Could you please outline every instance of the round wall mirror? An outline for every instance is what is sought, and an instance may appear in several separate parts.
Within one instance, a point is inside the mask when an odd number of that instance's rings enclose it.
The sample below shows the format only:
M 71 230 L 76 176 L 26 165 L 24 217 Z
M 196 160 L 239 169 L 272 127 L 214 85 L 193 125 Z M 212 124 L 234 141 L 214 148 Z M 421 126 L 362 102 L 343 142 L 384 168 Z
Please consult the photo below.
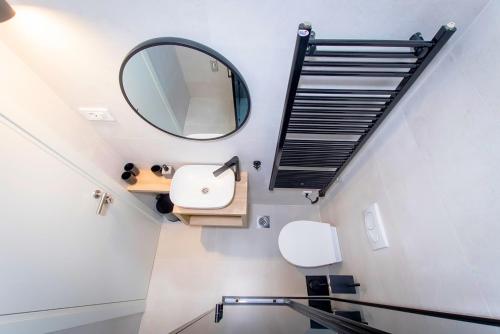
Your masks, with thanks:
M 231 63 L 217 52 L 201 44 L 189 40 L 177 38 L 159 38 L 144 42 L 133 49 L 126 57 L 120 69 L 120 84 L 123 95 L 130 106 L 140 117 L 158 129 L 176 136 L 190 139 L 205 140 L 220 138 L 233 133 L 241 127 L 247 119 L 250 111 L 250 98 L 248 89 L 241 75 Z

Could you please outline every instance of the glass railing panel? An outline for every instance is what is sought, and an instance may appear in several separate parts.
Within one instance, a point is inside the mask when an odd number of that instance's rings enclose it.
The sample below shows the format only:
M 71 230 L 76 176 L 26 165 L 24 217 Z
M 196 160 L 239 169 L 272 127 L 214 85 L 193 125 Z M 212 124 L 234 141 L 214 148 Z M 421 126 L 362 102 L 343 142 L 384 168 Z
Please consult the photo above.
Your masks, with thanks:
M 403 312 L 373 307 L 369 306 L 355 305 L 347 303 L 334 301 L 332 305 L 335 311 L 359 311 L 363 320 L 367 322 L 369 326 L 391 333 L 419 334 L 424 333 L 443 334 L 447 333 L 460 334 L 500 334 L 500 328 L 498 327 L 461 321 Z
M 311 324 L 310 319 L 286 306 L 270 305 L 225 305 L 223 309 L 223 317 L 217 324 L 215 321 L 215 312 L 212 311 L 186 327 L 171 333 L 194 334 L 228 334 L 232 333 L 245 334 L 325 334 L 337 333 L 332 330 L 311 328 Z
M 328 313 L 308 306 L 309 297 L 223 297 L 224 303 L 221 314 L 220 321 L 215 321 L 216 317 L 215 311 L 210 311 L 194 320 L 173 333 L 194 334 L 236 333 L 241 334 L 282 334 L 306 333 L 311 334 L 344 333 L 401 333 L 410 334 L 425 333 L 442 334 L 446 333 L 461 334 L 469 333 L 480 334 L 500 334 L 500 320 L 486 317 L 477 317 L 460 314 L 446 313 L 431 310 L 415 309 L 357 301 L 348 302 L 344 299 L 334 298 L 320 298 L 324 301 L 331 302 L 333 313 Z M 313 299 L 318 300 L 319 296 Z

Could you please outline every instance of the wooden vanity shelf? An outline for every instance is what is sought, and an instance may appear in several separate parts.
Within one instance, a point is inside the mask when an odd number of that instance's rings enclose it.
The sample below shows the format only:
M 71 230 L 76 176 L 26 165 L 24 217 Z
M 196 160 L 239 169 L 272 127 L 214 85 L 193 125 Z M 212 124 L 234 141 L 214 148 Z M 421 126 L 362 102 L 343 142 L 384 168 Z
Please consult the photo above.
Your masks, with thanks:
M 242 171 L 240 181 L 236 183 L 235 194 L 232 203 L 223 209 L 191 209 L 175 206 L 173 212 L 185 225 L 200 226 L 222 226 L 243 227 L 247 226 L 247 212 L 248 174 Z M 144 193 L 153 193 L 158 194 L 165 193 L 169 193 L 172 180 L 157 176 L 148 169 L 141 169 L 137 179 L 137 184 L 127 186 L 127 190 L 131 192 Z
M 248 175 L 246 172 L 242 172 L 240 181 L 236 183 L 235 194 L 232 203 L 225 208 L 217 209 L 191 209 L 174 206 L 173 212 L 185 225 L 200 226 L 215 226 L 238 227 L 243 227 L 247 226 L 247 207 L 248 179 Z
M 162 176 L 158 176 L 153 173 L 148 169 L 140 169 L 140 173 L 137 177 L 137 182 L 133 185 L 128 185 L 127 190 L 131 192 L 148 193 L 153 193 L 160 194 L 169 193 L 172 180 L 166 178 Z

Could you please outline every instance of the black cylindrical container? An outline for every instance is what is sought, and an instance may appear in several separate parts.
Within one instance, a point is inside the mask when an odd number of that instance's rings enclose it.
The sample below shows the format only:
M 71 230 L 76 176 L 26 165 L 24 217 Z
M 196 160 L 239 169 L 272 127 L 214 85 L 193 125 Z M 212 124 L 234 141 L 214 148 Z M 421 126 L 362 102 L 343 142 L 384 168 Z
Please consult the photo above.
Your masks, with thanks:
M 172 212 L 174 205 L 171 201 L 169 197 L 169 194 L 160 194 L 156 196 L 157 201 L 156 205 L 156 209 L 161 213 L 164 214 Z
M 130 172 L 126 171 L 122 173 L 121 178 L 126 182 L 131 185 L 135 184 L 137 181 L 137 180 L 134 174 Z
M 156 206 L 157 211 L 165 215 L 165 216 L 169 221 L 174 222 L 180 220 L 172 213 L 174 205 L 171 201 L 169 195 L 170 194 L 160 194 L 156 196 L 157 201 Z
M 140 172 L 138 168 L 132 163 L 127 163 L 126 165 L 125 163 L 124 169 L 126 172 L 130 172 L 131 173 L 135 176 L 139 175 Z
M 159 165 L 153 165 L 151 168 L 151 170 L 154 174 L 158 176 L 162 176 L 162 167 Z

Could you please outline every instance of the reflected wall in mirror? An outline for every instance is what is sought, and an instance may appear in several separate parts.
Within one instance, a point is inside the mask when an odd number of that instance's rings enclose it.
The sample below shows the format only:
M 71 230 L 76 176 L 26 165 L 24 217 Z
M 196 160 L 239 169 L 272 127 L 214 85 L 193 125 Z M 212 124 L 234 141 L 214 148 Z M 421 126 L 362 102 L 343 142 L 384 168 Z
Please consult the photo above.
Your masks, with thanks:
M 250 99 L 247 87 L 241 75 L 231 63 L 217 52 L 201 44 L 188 40 L 176 38 L 158 38 L 141 43 L 127 55 L 120 68 L 120 86 L 125 99 L 134 111 L 146 121 L 160 130 L 183 138 L 204 140 L 224 137 L 238 130 L 247 120 L 250 110 Z

